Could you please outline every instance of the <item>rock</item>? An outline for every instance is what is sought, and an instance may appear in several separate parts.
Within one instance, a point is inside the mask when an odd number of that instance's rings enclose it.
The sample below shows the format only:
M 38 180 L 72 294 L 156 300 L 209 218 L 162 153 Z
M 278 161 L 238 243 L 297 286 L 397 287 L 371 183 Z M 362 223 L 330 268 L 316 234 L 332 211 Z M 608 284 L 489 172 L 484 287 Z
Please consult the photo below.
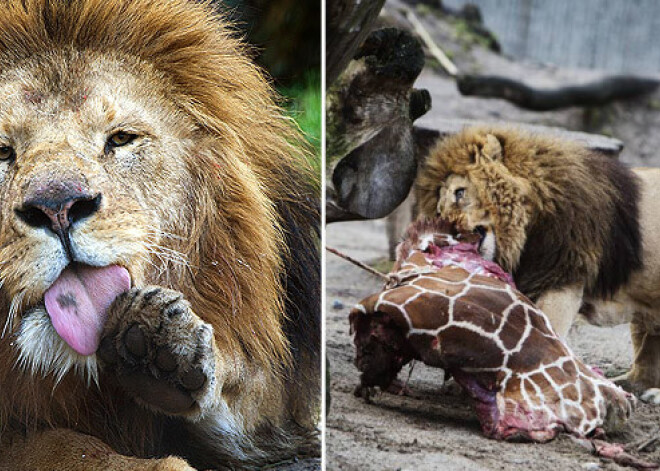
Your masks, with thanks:
M 343 309 L 345 306 L 341 301 L 336 299 L 336 300 L 333 301 L 332 305 L 332 309 L 339 310 Z

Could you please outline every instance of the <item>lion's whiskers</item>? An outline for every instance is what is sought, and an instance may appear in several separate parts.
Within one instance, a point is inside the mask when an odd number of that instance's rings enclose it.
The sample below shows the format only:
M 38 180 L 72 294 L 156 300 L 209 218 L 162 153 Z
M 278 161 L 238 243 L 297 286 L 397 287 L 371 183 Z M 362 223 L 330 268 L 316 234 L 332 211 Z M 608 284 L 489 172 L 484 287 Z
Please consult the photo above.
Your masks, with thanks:
M 191 265 L 188 261 L 174 258 L 168 254 L 158 250 L 158 246 L 154 244 L 148 244 L 144 247 L 146 248 L 146 253 L 139 255 L 140 259 L 148 264 L 158 271 L 157 276 L 160 279 L 164 279 L 167 285 L 171 285 L 171 272 L 170 265 L 174 265 L 177 268 L 189 269 Z M 154 259 L 158 259 L 161 263 L 154 263 Z
M 4 338 L 7 332 L 12 332 L 14 325 L 14 320 L 17 316 L 21 309 L 26 292 L 23 290 L 16 294 L 12 299 L 10 306 L 9 313 L 2 331 L 0 338 Z
M 145 254 L 143 254 L 138 256 L 138 258 L 157 270 L 156 279 L 163 280 L 165 285 L 169 286 L 171 285 L 170 276 L 170 271 L 172 271 L 168 269 L 168 262 L 159 257 L 161 263 L 159 264 L 154 263 L 153 259 Z M 155 254 L 157 258 L 157 254 Z M 162 276 L 165 275 L 165 277 Z
M 161 258 L 165 258 L 167 261 L 184 266 L 188 268 L 198 268 L 193 266 L 189 260 L 187 255 L 172 248 L 164 246 L 158 243 L 158 239 L 152 235 L 148 235 L 146 247 L 149 252 Z
M 154 243 L 147 243 L 146 246 L 148 252 L 153 255 L 157 256 L 161 261 L 166 262 L 170 262 L 173 264 L 182 266 L 188 268 L 199 268 L 193 266 L 185 255 Z
M 187 255 L 170 247 L 165 247 L 155 242 L 155 240 L 161 240 L 158 236 L 165 233 L 150 233 L 147 237 L 146 252 L 159 260 L 161 264 L 157 264 L 151 259 L 145 255 L 141 255 L 139 258 L 158 270 L 158 277 L 160 278 L 165 274 L 165 281 L 169 286 L 172 273 L 168 266 L 171 263 L 177 267 L 190 270 L 201 268 L 190 261 Z M 218 266 L 218 271 L 224 271 L 225 267 L 228 269 L 228 278 L 231 282 L 231 287 L 229 294 L 231 304 L 232 312 L 236 312 L 239 308 L 237 300 L 237 293 L 240 291 L 237 277 L 234 267 L 223 254 L 216 254 L 220 258 L 219 262 L 213 262 L 214 266 Z M 171 235 L 175 238 L 183 240 L 182 237 Z
M 161 254 L 170 257 L 174 261 L 178 261 L 182 264 L 188 266 L 192 266 L 188 259 L 186 255 L 173 249 L 156 244 L 151 244 L 150 247 L 154 249 L 159 250 Z
M 170 247 L 165 247 L 157 243 L 152 241 L 156 239 L 155 234 L 151 233 L 147 238 L 148 243 L 145 244 L 146 252 L 159 260 L 161 265 L 156 264 L 149 257 L 141 256 L 140 258 L 159 271 L 158 277 L 166 276 L 166 280 L 169 284 L 171 277 L 171 271 L 167 265 L 171 263 L 177 267 L 191 270 L 201 268 L 190 262 L 188 256 L 179 251 Z M 229 263 L 225 256 L 221 254 L 216 254 L 220 257 L 220 262 L 214 262 L 214 265 L 219 265 L 218 270 L 222 271 L 228 268 L 228 278 L 231 282 L 231 288 L 229 293 L 233 313 L 238 310 L 237 294 L 239 291 L 239 286 L 237 276 L 233 265 Z M 179 236 L 174 237 L 179 238 Z
M 147 234 L 149 235 L 153 235 L 170 239 L 180 240 L 181 241 L 186 240 L 185 237 L 169 232 L 161 230 L 151 226 L 149 226 L 148 229 Z
M 169 239 L 179 241 L 184 241 L 187 239 L 182 236 L 169 232 L 158 229 L 150 226 L 145 233 L 147 239 L 151 241 L 159 242 L 163 239 Z M 176 252 L 180 255 L 185 257 L 185 254 L 174 249 L 170 247 L 166 247 L 162 247 L 175 252 Z
M 160 259 L 162 263 L 163 264 L 158 265 L 149 257 L 147 255 L 141 254 L 142 255 L 138 255 L 138 258 L 151 266 L 159 271 L 158 275 L 160 276 L 162 273 L 166 271 L 166 262 L 162 259 Z M 147 253 L 151 254 L 153 253 L 149 251 Z

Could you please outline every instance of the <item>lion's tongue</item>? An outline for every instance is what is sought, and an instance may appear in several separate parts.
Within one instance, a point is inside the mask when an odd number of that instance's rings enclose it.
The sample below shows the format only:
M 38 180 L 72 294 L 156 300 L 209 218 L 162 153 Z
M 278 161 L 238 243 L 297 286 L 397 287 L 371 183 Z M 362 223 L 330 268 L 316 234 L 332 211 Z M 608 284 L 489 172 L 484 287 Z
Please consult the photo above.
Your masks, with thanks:
M 75 266 L 66 268 L 45 294 L 45 305 L 53 326 L 59 335 L 76 351 L 82 355 L 91 355 L 97 350 L 101 332 L 105 322 L 107 309 L 115 298 L 120 294 L 130 289 L 130 277 L 126 268 L 115 265 L 105 267 Z

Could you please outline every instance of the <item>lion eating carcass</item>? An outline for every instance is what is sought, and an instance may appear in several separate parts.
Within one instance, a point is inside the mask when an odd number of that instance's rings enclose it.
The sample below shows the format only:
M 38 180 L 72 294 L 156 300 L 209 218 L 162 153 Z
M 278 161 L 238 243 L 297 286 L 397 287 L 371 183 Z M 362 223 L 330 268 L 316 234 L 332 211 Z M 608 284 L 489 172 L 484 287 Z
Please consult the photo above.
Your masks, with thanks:
M 656 203 L 660 200 L 660 169 L 630 169 L 620 162 L 587 149 L 583 145 L 555 137 L 536 134 L 513 127 L 493 126 L 468 128 L 440 142 L 420 168 L 416 185 L 420 214 L 429 217 L 439 215 L 463 223 L 466 228 L 483 230 L 486 236 L 480 253 L 511 271 L 520 290 L 531 298 L 548 316 L 559 336 L 565 336 L 578 313 L 595 325 L 608 325 L 630 322 L 634 353 L 634 365 L 623 380 L 646 401 L 660 404 L 660 249 L 660 221 Z

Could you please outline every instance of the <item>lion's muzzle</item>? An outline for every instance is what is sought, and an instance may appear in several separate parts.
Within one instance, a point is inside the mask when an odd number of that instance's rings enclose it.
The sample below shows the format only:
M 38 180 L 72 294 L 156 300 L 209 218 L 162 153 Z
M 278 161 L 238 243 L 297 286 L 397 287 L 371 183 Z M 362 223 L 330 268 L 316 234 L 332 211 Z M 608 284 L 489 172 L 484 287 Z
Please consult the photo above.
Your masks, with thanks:
M 78 221 L 91 216 L 99 209 L 102 197 L 100 193 L 95 195 L 81 180 L 73 179 L 51 181 L 45 184 L 41 183 L 41 179 L 30 181 L 22 205 L 15 209 L 15 213 L 20 220 L 34 228 L 45 228 L 55 233 L 61 241 L 68 255 L 72 259 L 71 248 L 68 233 L 72 225 Z
M 44 293 L 44 304 L 53 327 L 64 341 L 79 354 L 84 356 L 93 354 L 97 348 L 101 332 L 105 322 L 107 308 L 118 295 L 130 288 L 131 278 L 126 268 L 116 264 L 96 266 L 98 262 L 91 263 L 88 258 L 80 255 L 79 247 L 74 243 L 77 227 L 83 225 L 85 220 L 90 220 L 100 210 L 102 194 L 91 189 L 85 177 L 73 169 L 56 169 L 51 165 L 47 165 L 23 186 L 20 205 L 14 208 L 15 216 L 32 229 L 56 235 L 64 250 L 59 257 L 67 257 L 63 262 L 64 268 Z

